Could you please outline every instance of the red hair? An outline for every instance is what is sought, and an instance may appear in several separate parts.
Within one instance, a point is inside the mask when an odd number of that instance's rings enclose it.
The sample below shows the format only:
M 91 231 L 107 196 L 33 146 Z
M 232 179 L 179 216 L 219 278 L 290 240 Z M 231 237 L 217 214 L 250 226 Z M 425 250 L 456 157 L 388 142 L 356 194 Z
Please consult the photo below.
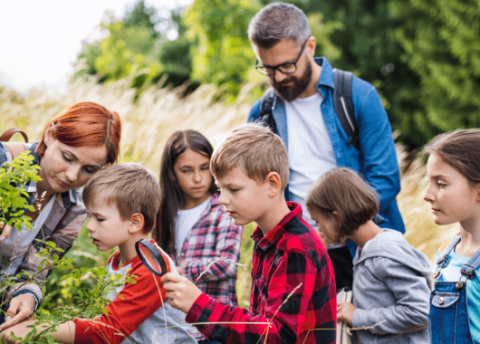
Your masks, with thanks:
M 93 102 L 81 102 L 70 106 L 55 117 L 50 123 L 53 123 L 52 134 L 55 139 L 66 145 L 74 147 L 89 146 L 97 146 L 106 145 L 107 151 L 107 160 L 106 164 L 111 164 L 117 162 L 118 158 L 121 134 L 121 121 L 119 115 L 114 111 L 110 111 L 101 105 Z M 44 141 L 46 129 L 42 135 L 36 151 L 41 157 L 44 153 L 46 148 Z

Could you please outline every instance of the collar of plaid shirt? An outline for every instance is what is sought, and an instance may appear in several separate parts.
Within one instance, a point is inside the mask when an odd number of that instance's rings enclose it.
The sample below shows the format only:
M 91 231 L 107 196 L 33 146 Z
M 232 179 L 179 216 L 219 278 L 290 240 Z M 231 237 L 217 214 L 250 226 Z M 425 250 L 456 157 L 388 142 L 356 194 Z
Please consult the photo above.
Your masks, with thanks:
M 281 239 L 286 230 L 284 226 L 293 218 L 295 217 L 299 220 L 301 220 L 303 214 L 302 209 L 300 204 L 293 202 L 287 202 L 287 205 L 291 211 L 280 221 L 281 222 L 265 235 L 263 233 L 259 226 L 255 229 L 251 237 L 254 241 L 258 243 L 257 247 L 264 251 L 268 251 L 272 246 L 276 246 L 277 242 Z

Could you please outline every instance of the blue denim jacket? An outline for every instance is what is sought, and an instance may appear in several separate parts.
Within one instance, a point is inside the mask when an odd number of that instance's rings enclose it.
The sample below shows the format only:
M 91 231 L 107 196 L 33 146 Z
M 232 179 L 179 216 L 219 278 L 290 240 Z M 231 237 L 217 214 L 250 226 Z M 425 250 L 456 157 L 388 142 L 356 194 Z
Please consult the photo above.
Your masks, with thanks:
M 359 137 L 361 152 L 352 145 L 348 145 L 348 138 L 335 113 L 333 102 L 334 76 L 333 69 L 325 57 L 316 57 L 315 62 L 323 67 L 317 86 L 317 91 L 323 95 L 321 110 L 334 150 L 337 166 L 350 168 L 361 173 L 366 181 L 377 191 L 380 197 L 379 215 L 384 218 L 380 225 L 381 227 L 394 229 L 404 233 L 405 227 L 395 199 L 400 190 L 400 179 L 398 163 L 390 124 L 376 89 L 369 83 L 356 77 L 352 81 L 352 103 L 359 130 Z M 277 133 L 282 139 L 288 149 L 288 136 L 285 104 L 279 97 L 275 96 L 273 114 L 277 129 Z M 251 122 L 259 120 L 260 100 L 258 100 L 251 108 L 247 121 Z

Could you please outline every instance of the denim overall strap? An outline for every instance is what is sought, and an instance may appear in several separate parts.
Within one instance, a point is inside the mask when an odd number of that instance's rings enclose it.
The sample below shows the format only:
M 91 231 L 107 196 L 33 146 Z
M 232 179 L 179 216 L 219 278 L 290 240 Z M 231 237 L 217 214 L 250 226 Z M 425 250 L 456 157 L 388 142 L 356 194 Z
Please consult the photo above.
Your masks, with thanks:
M 475 253 L 469 261 L 469 262 L 463 265 L 462 266 L 460 272 L 461 272 L 461 276 L 459 281 L 456 285 L 457 289 L 463 288 L 463 287 L 466 283 L 467 279 L 472 279 L 475 275 L 475 271 L 478 266 L 480 266 L 480 249 L 475 252 Z
M 461 273 L 469 278 L 471 278 L 475 275 L 475 271 L 480 265 L 480 249 L 476 251 L 476 252 L 472 257 L 468 263 L 463 265 L 461 268 Z
M 432 291 L 430 300 L 429 331 L 431 344 L 474 344 L 470 331 L 467 298 L 467 288 L 464 287 L 465 282 L 462 282 L 462 278 L 465 279 L 473 277 L 475 268 L 480 265 L 480 250 L 475 253 L 468 263 L 462 266 L 462 275 L 459 282 L 454 281 L 450 282 L 436 281 L 434 290 Z M 460 240 L 460 235 L 449 244 L 442 255 L 436 262 L 438 266 L 437 274 L 448 265 L 448 256 Z
M 453 250 L 460 240 L 461 238 L 459 234 L 458 236 L 454 237 L 454 238 L 445 249 L 443 253 L 441 251 L 439 258 L 436 259 L 437 271 L 435 272 L 434 279 L 438 278 L 440 274 L 442 269 L 448 266 L 449 261 L 449 257 L 448 256 L 452 250 Z

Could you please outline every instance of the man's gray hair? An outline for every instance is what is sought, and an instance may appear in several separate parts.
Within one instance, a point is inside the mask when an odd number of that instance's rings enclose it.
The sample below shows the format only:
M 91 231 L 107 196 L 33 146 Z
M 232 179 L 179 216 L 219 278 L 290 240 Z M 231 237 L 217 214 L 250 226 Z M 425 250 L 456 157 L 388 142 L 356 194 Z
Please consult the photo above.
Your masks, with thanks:
M 282 40 L 293 40 L 299 47 L 303 44 L 307 38 L 311 37 L 311 32 L 307 18 L 302 10 L 295 6 L 290 4 L 280 3 L 273 3 L 260 10 L 250 22 L 248 30 L 248 35 L 251 43 L 263 48 L 269 49 Z

